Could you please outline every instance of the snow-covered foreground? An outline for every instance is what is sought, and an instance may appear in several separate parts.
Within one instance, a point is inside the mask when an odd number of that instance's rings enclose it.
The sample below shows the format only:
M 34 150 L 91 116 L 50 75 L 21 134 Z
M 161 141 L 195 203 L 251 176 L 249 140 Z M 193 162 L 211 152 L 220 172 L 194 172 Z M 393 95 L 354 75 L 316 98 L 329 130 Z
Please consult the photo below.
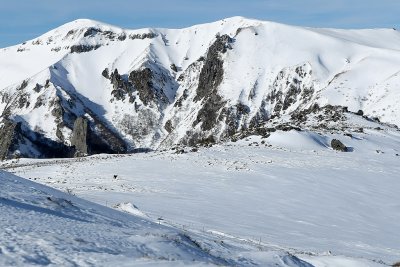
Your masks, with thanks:
M 254 244 L 233 240 L 218 238 L 214 235 L 205 233 L 201 235 L 181 230 L 155 223 L 143 218 L 124 213 L 92 203 L 4 172 L 0 172 L 0 266 L 112 266 L 148 266 L 221 265 L 247 266 L 251 265 L 272 266 L 302 266 L 306 267 L 311 265 L 284 251 L 272 248 L 261 247 L 257 248 Z
M 118 214 L 122 221 L 115 226 L 110 226 L 109 220 L 102 219 L 98 229 L 90 227 L 100 241 L 89 244 L 66 240 L 79 247 L 105 246 L 112 250 L 115 244 L 122 252 L 126 246 L 140 247 L 136 242 L 148 243 L 145 233 L 154 231 L 172 231 L 148 223 L 147 219 L 197 235 L 204 239 L 243 244 L 254 253 L 239 253 L 240 249 L 229 248 L 219 245 L 217 251 L 233 261 L 224 264 L 244 264 L 266 262 L 266 258 L 256 250 L 287 251 L 317 266 L 379 266 L 400 261 L 399 223 L 400 219 L 400 167 L 399 162 L 400 142 L 399 133 L 376 131 L 351 137 L 339 136 L 354 152 L 338 153 L 326 147 L 329 138 L 314 133 L 290 131 L 285 133 L 277 132 L 267 139 L 256 137 L 210 148 L 200 148 L 198 152 L 179 154 L 169 151 L 117 156 L 100 155 L 81 159 L 51 160 L 23 160 L 3 163 L 3 168 L 22 176 L 54 187 L 106 206 L 113 207 L 142 216 L 146 222 L 127 222 L 129 217 Z M 201 252 L 190 253 L 189 244 L 183 244 L 178 247 L 185 252 L 184 260 L 193 257 L 201 261 Z M 55 235 L 53 242 L 63 246 L 62 236 Z M 155 243 L 171 243 L 157 235 Z M 116 227 L 118 232 L 104 231 L 104 227 Z M 126 237 L 111 241 L 107 239 L 119 235 Z M 129 230 L 124 226 L 131 223 L 137 226 Z M 129 237 L 138 233 L 142 234 L 141 239 Z M 241 262 L 238 254 L 249 260 Z M 44 201 L 49 205 L 58 206 L 50 201 Z M 36 224 L 30 218 L 26 224 Z M 82 221 L 72 221 L 81 227 Z M 72 208 L 72 216 L 78 216 Z M 210 262 L 219 261 L 211 257 Z M 172 234 L 175 238 L 183 236 Z M 12 228 L 6 234 L 12 233 Z

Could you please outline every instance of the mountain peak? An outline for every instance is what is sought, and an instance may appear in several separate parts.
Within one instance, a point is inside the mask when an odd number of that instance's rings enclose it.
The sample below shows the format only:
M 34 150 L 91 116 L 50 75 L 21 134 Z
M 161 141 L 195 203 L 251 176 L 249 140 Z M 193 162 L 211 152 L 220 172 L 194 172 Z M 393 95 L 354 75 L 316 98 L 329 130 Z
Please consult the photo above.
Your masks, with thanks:
M 137 149 L 154 149 L 173 146 L 177 144 L 194 145 L 225 140 L 252 133 L 249 129 L 267 135 L 265 128 L 294 129 L 317 127 L 321 131 L 328 129 L 319 127 L 329 121 L 326 114 L 330 114 L 336 124 L 333 129 L 345 129 L 346 116 L 358 111 L 369 118 L 400 125 L 398 96 L 400 53 L 399 36 L 396 31 L 314 29 L 248 19 L 243 17 L 232 17 L 215 22 L 179 29 L 149 29 L 127 30 L 93 20 L 81 19 L 65 24 L 25 44 L 0 51 L 0 113 L 5 114 L 3 131 L 11 144 L 13 136 L 19 136 L 18 142 L 5 151 L 5 157 L 10 157 L 17 152 L 30 157 L 35 155 L 46 156 L 49 151 L 57 155 L 61 151 L 72 151 L 71 134 L 84 137 L 91 134 L 90 143 L 86 144 L 90 153 L 115 152 L 120 153 Z M 28 142 L 35 142 L 36 153 L 21 148 Z M 315 117 L 318 125 L 307 122 L 307 117 Z M 363 122 L 359 128 L 373 127 Z M 76 129 L 75 120 L 83 127 Z

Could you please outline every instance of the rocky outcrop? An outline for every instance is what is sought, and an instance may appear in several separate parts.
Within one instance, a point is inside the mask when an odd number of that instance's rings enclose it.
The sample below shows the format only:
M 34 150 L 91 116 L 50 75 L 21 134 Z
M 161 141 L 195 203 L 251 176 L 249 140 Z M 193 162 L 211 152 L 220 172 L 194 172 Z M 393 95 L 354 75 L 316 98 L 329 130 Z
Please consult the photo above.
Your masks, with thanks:
M 12 147 L 17 143 L 17 136 L 20 128 L 20 124 L 7 120 L 3 120 L 3 124 L 0 128 L 0 160 L 3 160 L 9 158 L 12 151 L 13 151 Z
M 87 142 L 88 134 L 88 120 L 82 117 L 80 117 L 75 120 L 71 139 L 71 145 L 73 146 L 75 153 L 74 151 L 74 156 L 77 157 L 85 156 L 89 154 L 88 146 Z
M 266 100 L 274 106 L 273 113 L 277 116 L 281 115 L 293 107 L 296 108 L 300 105 L 306 103 L 310 101 L 313 95 L 314 91 L 314 85 L 312 79 L 312 70 L 310 65 L 307 63 L 294 67 L 290 67 L 282 69 L 278 74 L 273 83 L 271 87 L 271 91 L 267 96 Z
M 157 37 L 158 35 L 155 33 L 151 33 L 152 32 L 148 33 L 136 34 L 131 34 L 129 35 L 129 39 L 133 40 L 140 39 L 140 40 L 147 39 L 152 39 Z
M 196 95 L 194 101 L 203 101 L 203 105 L 197 115 L 197 117 L 193 124 L 193 127 L 201 122 L 201 129 L 204 131 L 208 131 L 214 128 L 217 123 L 220 116 L 220 110 L 224 107 L 225 103 L 219 95 L 217 90 L 222 81 L 224 72 L 223 67 L 223 61 L 220 57 L 220 53 L 225 53 L 228 49 L 232 49 L 230 44 L 234 41 L 227 34 L 222 36 L 217 36 L 215 42 L 210 47 L 204 60 L 204 64 L 201 70 L 199 78 L 199 83 L 196 91 Z
M 144 69 L 131 72 L 129 76 L 129 80 L 137 91 L 140 99 L 145 105 L 149 105 L 150 102 L 154 102 L 155 98 L 155 93 L 152 80 L 153 76 L 152 70 L 148 68 L 144 68 Z
M 347 152 L 348 150 L 348 149 L 341 141 L 337 139 L 333 139 L 331 142 L 331 147 L 335 150 L 343 152 Z
M 102 45 L 74 45 L 70 47 L 70 52 L 73 53 L 82 53 L 89 52 L 93 50 L 97 50 Z
M 115 69 L 111 74 L 109 77 L 110 81 L 113 86 L 113 90 L 111 93 L 114 97 L 115 99 L 120 101 L 124 101 L 127 95 L 128 95 L 132 96 L 133 88 L 131 82 L 119 74 L 118 69 Z M 108 74 L 108 69 L 105 69 L 102 73 L 103 76 L 107 78 Z
M 199 101 L 204 98 L 213 94 L 217 93 L 216 91 L 217 87 L 221 84 L 224 72 L 223 67 L 223 62 L 220 57 L 220 53 L 225 53 L 229 47 L 231 48 L 230 44 L 233 40 L 227 34 L 222 36 L 217 36 L 215 41 L 210 47 L 204 60 L 204 64 L 201 70 L 199 78 L 199 84 L 197 88 L 196 96 L 193 101 Z
M 228 108 L 225 108 L 221 114 L 221 115 L 225 117 L 225 121 L 226 129 L 224 135 L 225 137 L 229 137 L 234 135 L 235 134 L 239 131 L 241 126 L 244 119 L 250 112 L 250 108 L 247 106 L 241 103 L 235 105 Z
M 124 41 L 128 38 L 132 40 L 139 39 L 141 40 L 146 39 L 152 39 L 158 36 L 157 34 L 151 32 L 147 33 L 145 33 L 129 34 L 129 36 L 124 32 L 120 33 L 116 33 L 112 31 L 108 30 L 103 30 L 99 28 L 95 27 L 89 27 L 85 32 L 83 36 L 83 37 L 88 38 L 92 38 L 98 35 L 99 35 L 103 38 L 112 41 L 116 40 L 120 41 Z

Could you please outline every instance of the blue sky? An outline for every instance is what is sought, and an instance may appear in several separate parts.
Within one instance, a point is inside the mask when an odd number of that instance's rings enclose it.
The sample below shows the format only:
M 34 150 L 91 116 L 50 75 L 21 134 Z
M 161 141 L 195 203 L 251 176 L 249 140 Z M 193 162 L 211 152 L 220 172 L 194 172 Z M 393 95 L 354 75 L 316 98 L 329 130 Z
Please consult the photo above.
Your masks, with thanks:
M 400 0 L 262 0 L 148 0 L 142 1 L 124 0 L 2 0 L 0 4 L 0 47 L 10 46 L 31 39 L 65 23 L 80 18 L 87 18 L 101 21 L 127 28 L 156 27 L 167 27 L 178 28 L 200 23 L 209 22 L 232 16 L 242 16 L 303 26 L 349 28 L 400 28 Z

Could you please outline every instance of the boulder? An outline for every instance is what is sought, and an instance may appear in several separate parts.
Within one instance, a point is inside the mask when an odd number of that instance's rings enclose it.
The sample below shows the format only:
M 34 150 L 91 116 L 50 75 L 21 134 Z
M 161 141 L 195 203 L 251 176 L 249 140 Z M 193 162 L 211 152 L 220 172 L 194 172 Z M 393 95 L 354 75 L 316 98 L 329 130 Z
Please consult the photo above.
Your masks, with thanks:
M 335 150 L 343 152 L 347 152 L 348 150 L 346 146 L 339 140 L 337 139 L 333 139 L 331 142 L 331 147 Z

